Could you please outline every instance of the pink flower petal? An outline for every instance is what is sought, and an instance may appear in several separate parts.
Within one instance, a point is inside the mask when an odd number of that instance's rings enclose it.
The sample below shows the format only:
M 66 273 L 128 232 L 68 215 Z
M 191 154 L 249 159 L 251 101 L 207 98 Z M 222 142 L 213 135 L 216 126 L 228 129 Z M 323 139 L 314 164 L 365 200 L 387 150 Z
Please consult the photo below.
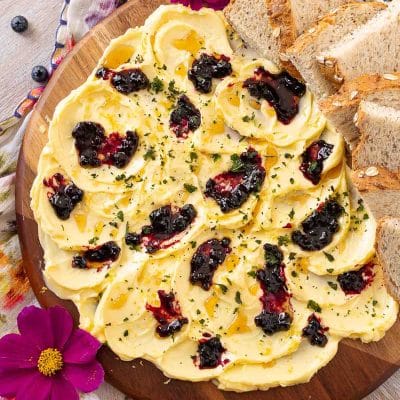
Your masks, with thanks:
M 63 374 L 65 378 L 69 381 L 79 390 L 86 393 L 96 390 L 104 381 L 104 372 L 102 367 L 100 363 L 96 361 L 89 364 L 66 364 L 63 370 Z
M 201 0 L 190 0 L 190 7 L 194 10 L 200 10 L 203 6 L 203 1 Z
M 205 0 L 206 6 L 212 8 L 216 10 L 221 10 L 223 9 L 229 4 L 230 0 Z
M 95 338 L 85 331 L 78 329 L 71 335 L 68 341 L 65 345 L 63 353 L 64 363 L 83 364 L 92 362 L 95 358 L 98 350 L 101 346 L 101 343 Z
M 51 308 L 48 310 L 52 327 L 52 331 L 54 339 L 54 347 L 60 350 L 62 350 L 65 344 L 69 338 L 72 332 L 73 326 L 73 321 L 72 317 L 69 312 L 65 309 L 61 307 L 56 306 Z
M 54 347 L 54 340 L 48 311 L 34 306 L 27 306 L 20 313 L 17 320 L 20 333 L 30 342 L 35 343 L 41 351 L 42 350 L 50 347 Z
M 77 392 L 71 383 L 64 379 L 62 375 L 58 375 L 52 379 L 52 384 L 51 393 L 50 397 L 45 400 L 79 400 L 79 396 Z M 32 400 L 34 399 L 29 399 Z
M 14 397 L 22 386 L 24 386 L 27 381 L 29 382 L 35 375 L 36 371 L 32 369 L 33 370 L 21 369 L 9 369 L 5 370 L 1 369 L 0 372 L 0 396 L 9 397 Z
M 0 368 L 3 369 L 9 368 L 16 369 L 35 368 L 40 352 L 37 347 L 18 334 L 10 334 L 0 338 Z
M 47 400 L 49 396 L 52 384 L 52 378 L 46 377 L 37 371 L 33 371 L 32 376 L 23 383 L 19 388 L 16 396 L 16 400 Z
M 190 0 L 171 0 L 171 3 L 176 4 L 183 4 L 185 6 L 189 6 L 190 4 Z

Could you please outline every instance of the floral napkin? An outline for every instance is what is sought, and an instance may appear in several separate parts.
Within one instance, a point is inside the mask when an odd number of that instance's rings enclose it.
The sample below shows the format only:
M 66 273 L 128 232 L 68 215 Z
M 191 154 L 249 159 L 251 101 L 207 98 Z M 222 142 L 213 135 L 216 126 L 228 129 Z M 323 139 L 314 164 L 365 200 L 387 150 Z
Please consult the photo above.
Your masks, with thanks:
M 18 314 L 25 306 L 37 304 L 23 270 L 21 257 L 15 223 L 15 203 L 14 199 L 15 187 L 15 172 L 19 150 L 29 115 L 45 87 L 36 87 L 31 90 L 26 98 L 16 107 L 14 114 L 0 121 L 0 336 L 17 331 L 16 324 Z M 49 55 L 49 69 L 52 74 L 65 56 L 87 31 L 126 1 L 122 0 L 64 0 L 63 2 L 53 51 Z M 90 400 L 124 400 L 125 396 L 108 384 L 104 384 L 94 393 L 81 395 L 81 399 Z

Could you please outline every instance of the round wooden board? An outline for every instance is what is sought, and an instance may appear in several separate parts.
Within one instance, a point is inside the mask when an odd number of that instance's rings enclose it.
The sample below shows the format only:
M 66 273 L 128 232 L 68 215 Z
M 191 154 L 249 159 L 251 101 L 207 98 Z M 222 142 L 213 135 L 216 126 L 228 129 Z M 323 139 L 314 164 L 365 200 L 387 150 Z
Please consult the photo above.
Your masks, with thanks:
M 122 362 L 106 347 L 101 348 L 99 358 L 105 368 L 107 381 L 134 399 L 143 400 L 175 400 L 180 398 L 191 400 L 322 400 L 360 400 L 386 380 L 400 365 L 400 324 L 398 320 L 396 325 L 390 330 L 382 341 L 366 345 L 357 341 L 345 340 L 341 343 L 337 356 L 308 383 L 292 387 L 272 389 L 266 392 L 236 393 L 219 391 L 211 382 L 195 383 L 173 380 L 166 385 L 167 378 L 155 367 L 146 361 Z M 18 228 L 25 268 L 34 292 L 42 306 L 47 307 L 59 304 L 69 309 L 78 322 L 77 311 L 71 302 L 62 300 L 46 289 L 41 270 L 43 263 L 43 253 L 38 240 L 37 227 L 30 209 L 29 192 L 36 173 L 38 158 L 47 138 L 48 123 L 58 102 L 85 81 L 111 39 L 123 34 L 128 28 L 143 24 L 146 17 L 165 1 L 159 0 L 132 0 L 117 10 L 82 39 L 62 63 L 50 81 L 31 118 L 21 149 L 17 171 L 16 190 L 16 207 Z

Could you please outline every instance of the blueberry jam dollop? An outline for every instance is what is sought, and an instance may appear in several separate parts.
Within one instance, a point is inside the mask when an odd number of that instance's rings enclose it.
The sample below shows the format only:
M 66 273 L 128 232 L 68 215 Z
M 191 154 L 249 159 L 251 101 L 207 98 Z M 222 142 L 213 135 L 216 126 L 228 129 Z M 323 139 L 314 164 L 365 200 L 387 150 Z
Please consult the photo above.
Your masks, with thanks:
M 322 347 L 325 347 L 328 341 L 328 337 L 324 333 L 330 329 L 322 326 L 321 321 L 315 314 L 311 314 L 308 319 L 308 325 L 304 328 L 302 333 L 303 337 L 307 337 L 309 340 L 311 345 Z
M 291 316 L 286 312 L 270 312 L 263 310 L 260 314 L 255 317 L 255 324 L 262 329 L 264 333 L 268 335 L 272 335 L 277 332 L 282 331 L 288 331 L 290 328 L 292 320 Z
M 141 69 L 137 68 L 121 70 L 122 71 L 113 71 L 104 67 L 100 67 L 96 72 L 96 77 L 105 80 L 111 79 L 111 83 L 114 88 L 119 92 L 126 95 L 135 92 L 145 89 L 149 87 L 149 79 Z
M 78 151 L 79 157 L 79 164 L 83 167 L 98 167 L 104 164 L 114 166 L 118 168 L 124 168 L 129 162 L 137 150 L 139 141 L 137 133 L 133 131 L 127 131 L 125 136 L 121 136 L 119 133 L 115 132 L 106 137 L 104 129 L 100 124 L 89 121 L 78 122 L 72 132 L 72 136 L 75 140 L 75 146 Z
M 47 187 L 51 189 L 47 194 L 50 203 L 58 217 L 62 220 L 67 220 L 75 207 L 83 198 L 84 192 L 73 183 L 67 181 L 62 174 L 57 173 L 47 179 L 44 179 L 43 184 Z
M 181 95 L 178 100 L 175 108 L 172 112 L 170 116 L 170 128 L 176 136 L 178 138 L 183 139 L 187 138 L 190 132 L 193 132 L 198 129 L 201 123 L 201 114 L 199 110 L 192 104 L 190 100 L 186 95 Z
M 231 155 L 232 165 L 229 171 L 222 173 L 207 181 L 204 194 L 208 197 L 213 198 L 219 206 L 222 212 L 226 213 L 239 208 L 244 204 L 252 193 L 257 193 L 260 189 L 264 181 L 266 173 L 265 169 L 262 165 L 262 161 L 260 156 L 254 149 L 250 148 L 246 151 L 239 155 Z
M 160 302 L 160 306 L 156 307 L 146 303 L 146 310 L 150 311 L 159 324 L 156 329 L 156 331 L 160 337 L 166 337 L 171 336 L 180 331 L 184 325 L 188 323 L 188 319 L 182 316 L 182 315 L 179 303 L 176 299 L 173 292 L 168 293 L 162 289 L 157 292 Z
M 263 294 L 260 299 L 263 305 L 263 309 L 261 313 L 255 317 L 255 324 L 262 329 L 265 334 L 271 335 L 277 332 L 289 330 L 292 322 L 292 317 L 287 311 L 289 307 L 289 295 L 286 284 L 286 280 L 284 272 L 283 255 L 282 251 L 275 245 L 266 243 L 264 246 L 265 267 L 256 272 L 256 279 L 260 282 Z
M 148 253 L 154 253 L 159 250 L 167 248 L 178 242 L 173 240 L 174 236 L 186 230 L 191 224 L 197 216 L 197 212 L 193 205 L 187 204 L 181 208 L 177 207 L 173 207 L 170 205 L 164 206 L 151 212 L 149 216 L 150 224 L 142 227 L 141 233 L 136 233 L 128 232 L 125 237 L 125 241 L 128 246 L 136 246 L 142 244 Z
M 347 295 L 360 294 L 367 286 L 371 284 L 375 275 L 374 272 L 374 263 L 368 263 L 360 269 L 356 271 L 352 271 L 341 274 L 338 277 L 338 281 L 341 288 Z
M 338 218 L 344 213 L 344 208 L 335 200 L 331 199 L 326 202 L 321 204 L 316 210 L 301 223 L 303 231 L 297 230 L 292 233 L 292 241 L 306 251 L 313 251 L 320 250 L 332 242 L 334 234 L 339 230 Z
M 109 264 L 117 260 L 120 254 L 121 250 L 115 241 L 110 241 L 103 244 L 87 250 L 80 255 L 74 256 L 72 262 L 72 267 L 80 269 L 86 269 L 90 267 L 90 264 L 97 263 L 105 264 Z
M 200 245 L 195 252 L 191 260 L 190 282 L 195 285 L 199 285 L 205 290 L 209 290 L 212 284 L 213 277 L 216 270 L 224 261 L 227 255 L 231 251 L 229 238 L 223 238 L 222 240 L 214 239 L 208 240 Z
M 299 112 L 299 103 L 300 99 L 306 92 L 306 86 L 285 71 L 278 74 L 273 74 L 261 67 L 260 67 L 254 71 L 254 77 L 247 79 L 244 83 L 243 87 L 248 89 L 250 95 L 258 99 L 265 99 L 274 109 L 280 122 L 288 125 Z
M 302 155 L 302 162 L 300 166 L 300 170 L 303 174 L 305 178 L 309 180 L 315 185 L 319 183 L 321 178 L 321 175 L 323 171 L 323 163 L 331 154 L 334 146 L 331 144 L 329 144 L 323 140 L 319 140 L 312 143 L 305 151 Z
M 198 349 L 198 353 L 199 369 L 212 369 L 224 364 L 222 360 L 222 355 L 226 350 L 222 345 L 219 337 L 213 337 L 209 338 L 204 338 L 199 341 Z
M 205 94 L 212 92 L 212 78 L 224 78 L 232 73 L 232 68 L 229 57 L 222 55 L 218 56 L 210 55 L 203 53 L 200 58 L 194 61 L 191 68 L 188 73 L 188 77 L 192 82 L 196 90 Z

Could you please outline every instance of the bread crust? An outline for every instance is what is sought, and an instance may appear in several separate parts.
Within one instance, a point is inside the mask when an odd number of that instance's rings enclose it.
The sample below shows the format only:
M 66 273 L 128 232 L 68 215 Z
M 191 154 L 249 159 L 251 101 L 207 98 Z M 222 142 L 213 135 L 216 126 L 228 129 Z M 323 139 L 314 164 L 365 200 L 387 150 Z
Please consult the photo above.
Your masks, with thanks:
M 400 72 L 382 75 L 379 74 L 363 75 L 353 80 L 344 83 L 340 90 L 335 94 L 323 99 L 319 102 L 319 106 L 322 112 L 326 114 L 333 113 L 344 107 L 358 106 L 360 102 L 370 94 L 383 90 L 400 88 Z M 398 79 L 393 79 L 394 76 Z
M 265 0 L 268 12 L 268 16 L 270 24 L 276 34 L 276 38 L 279 44 L 281 64 L 289 73 L 297 78 L 301 79 L 301 76 L 294 66 L 286 57 L 286 51 L 294 42 L 296 40 L 297 34 L 295 23 L 292 12 L 290 0 Z
M 387 190 L 400 190 L 400 173 L 395 173 L 390 171 L 385 168 L 376 166 L 363 169 L 353 170 L 351 173 L 351 178 L 353 183 L 362 195 L 363 192 L 368 192 Z M 368 176 L 369 168 L 374 168 L 374 172 L 373 176 Z

